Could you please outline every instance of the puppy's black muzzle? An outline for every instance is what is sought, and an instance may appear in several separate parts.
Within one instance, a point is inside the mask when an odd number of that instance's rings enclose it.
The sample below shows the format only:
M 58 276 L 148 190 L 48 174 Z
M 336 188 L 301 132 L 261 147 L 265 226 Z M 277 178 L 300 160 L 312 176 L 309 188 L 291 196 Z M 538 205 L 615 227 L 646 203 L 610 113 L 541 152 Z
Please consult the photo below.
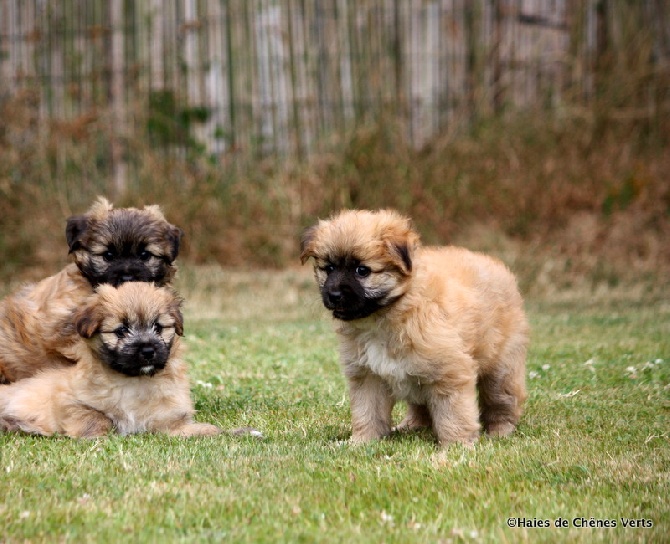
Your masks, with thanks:
M 379 308 L 376 300 L 367 298 L 363 287 L 355 279 L 349 278 L 347 274 L 334 272 L 327 279 L 322 288 L 322 300 L 325 307 L 330 310 L 335 318 L 346 321 L 367 317 Z
M 153 341 L 143 344 L 139 344 L 136 349 L 136 364 L 141 374 L 147 374 L 152 375 L 165 368 L 169 352 L 165 345 L 159 341 Z
M 324 302 L 327 308 L 334 309 L 346 302 L 348 298 L 351 298 L 351 296 L 346 297 L 342 290 L 338 289 L 334 289 L 325 293 Z
M 156 353 L 156 348 L 152 345 L 144 345 L 139 350 L 139 356 L 145 361 L 149 362 L 153 360 Z
M 344 310 L 349 307 L 356 306 L 359 298 L 352 287 L 348 283 L 344 274 L 337 272 L 333 272 L 327 279 L 323 287 L 322 296 L 323 302 L 326 308 L 332 311 L 340 310 Z
M 106 274 L 105 274 L 108 279 L 107 283 L 111 283 L 115 288 L 126 282 L 144 282 L 160 280 L 161 278 L 156 276 L 143 265 L 133 262 L 128 262 L 110 266 Z
M 105 347 L 103 358 L 110 367 L 116 371 L 129 376 L 139 376 L 146 375 L 151 376 L 164 369 L 168 361 L 170 352 L 170 347 L 159 339 L 154 340 L 148 340 L 134 342 L 125 346 L 118 351 L 111 350 Z

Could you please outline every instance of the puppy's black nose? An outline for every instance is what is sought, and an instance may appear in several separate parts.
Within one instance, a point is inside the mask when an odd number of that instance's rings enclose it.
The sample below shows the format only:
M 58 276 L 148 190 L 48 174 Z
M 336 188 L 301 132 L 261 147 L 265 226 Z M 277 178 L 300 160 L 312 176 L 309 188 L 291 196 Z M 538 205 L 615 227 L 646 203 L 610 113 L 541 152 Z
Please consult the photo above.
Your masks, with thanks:
M 343 297 L 342 291 L 338 290 L 328 291 L 328 301 L 332 304 L 336 304 L 342 301 Z
M 126 282 L 130 282 L 135 280 L 134 276 L 129 274 L 125 274 L 121 276 L 121 281 L 125 283 Z
M 147 345 L 140 348 L 140 355 L 146 360 L 150 360 L 154 358 L 155 352 L 155 348 L 152 346 Z

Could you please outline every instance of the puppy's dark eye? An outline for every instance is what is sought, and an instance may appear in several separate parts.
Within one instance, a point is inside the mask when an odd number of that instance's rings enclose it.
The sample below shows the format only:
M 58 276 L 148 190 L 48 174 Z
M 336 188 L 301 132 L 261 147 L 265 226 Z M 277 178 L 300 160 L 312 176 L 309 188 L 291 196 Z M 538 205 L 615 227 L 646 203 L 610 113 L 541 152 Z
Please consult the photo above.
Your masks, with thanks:
M 164 328 L 160 323 L 156 322 L 153 327 L 155 332 L 158 334 L 161 334 Z
M 335 266 L 331 264 L 328 264 L 324 266 L 323 265 L 322 270 L 328 274 L 332 273 L 335 269 Z
M 152 255 L 149 251 L 145 250 L 144 249 L 141 253 L 140 251 L 139 257 L 141 261 L 145 261 L 149 260 L 152 256 Z
M 130 332 L 128 327 L 122 325 L 115 329 L 114 332 L 119 339 L 123 338 Z
M 356 269 L 355 271 L 358 276 L 364 278 L 370 275 L 371 271 L 372 270 L 368 267 L 363 265 L 359 265 Z
M 103 259 L 107 262 L 114 260 L 115 256 L 115 255 L 112 251 L 108 250 L 102 254 Z

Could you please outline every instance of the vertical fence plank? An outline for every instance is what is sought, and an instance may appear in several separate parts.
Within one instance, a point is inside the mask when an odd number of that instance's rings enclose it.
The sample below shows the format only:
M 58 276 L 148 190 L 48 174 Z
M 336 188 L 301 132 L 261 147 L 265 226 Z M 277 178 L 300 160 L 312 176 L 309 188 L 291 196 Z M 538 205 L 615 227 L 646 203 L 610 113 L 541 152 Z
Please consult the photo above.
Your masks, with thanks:
M 124 69 L 123 0 L 109 0 L 109 18 L 111 29 L 111 37 L 110 64 L 111 72 L 110 91 L 112 114 L 111 160 L 112 164 L 112 173 L 113 193 L 118 196 L 123 195 L 127 187 L 127 166 L 125 162 L 123 140 L 125 136 L 125 114 L 124 89 L 125 74 Z
M 125 139 L 144 126 L 131 126 L 130 108 L 150 105 L 156 93 L 173 101 L 165 111 L 175 127 L 165 141 L 175 151 L 196 142 L 202 151 L 214 155 L 234 153 L 243 156 L 308 156 L 344 138 L 357 126 L 387 111 L 404 127 L 410 141 L 418 146 L 461 119 L 517 107 L 591 104 L 611 63 L 631 56 L 629 36 L 636 25 L 644 28 L 639 51 L 649 50 L 650 75 L 666 73 L 670 48 L 669 14 L 666 4 L 657 0 L 633 3 L 622 0 L 411 0 L 400 2 L 393 0 L 170 0 L 130 3 L 123 0 L 64 0 L 60 2 L 0 0 L 0 96 L 13 96 L 24 89 L 39 89 L 39 110 L 42 117 L 70 120 L 94 110 L 110 117 L 111 143 L 110 174 L 114 191 L 123 192 L 127 187 Z M 658 108 L 660 92 L 648 92 L 649 109 Z
M 290 97 L 286 97 L 290 102 L 289 106 L 291 114 L 291 124 L 289 132 L 291 141 L 292 151 L 301 162 L 305 157 L 305 148 L 302 136 L 302 125 L 299 113 L 299 102 L 297 94 L 297 87 L 298 83 L 296 63 L 296 45 L 297 39 L 296 32 L 295 9 L 294 0 L 288 0 L 285 6 L 286 12 L 287 35 L 288 59 L 289 66 L 288 66 L 290 81 L 289 89 Z

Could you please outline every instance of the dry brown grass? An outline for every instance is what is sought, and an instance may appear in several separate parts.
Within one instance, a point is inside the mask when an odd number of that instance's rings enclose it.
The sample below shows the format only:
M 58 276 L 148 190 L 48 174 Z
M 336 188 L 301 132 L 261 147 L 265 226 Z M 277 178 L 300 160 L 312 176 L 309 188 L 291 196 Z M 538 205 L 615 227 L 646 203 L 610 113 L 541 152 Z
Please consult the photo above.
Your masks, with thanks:
M 0 133 L 0 251 L 3 255 L 3 278 L 39 278 L 58 269 L 67 259 L 63 232 L 66 216 L 84 211 L 97 194 L 106 193 L 119 206 L 160 202 L 170 220 L 186 230 L 181 262 L 192 264 L 212 264 L 227 267 L 279 268 L 297 263 L 299 234 L 306 225 L 343 207 L 394 207 L 412 216 L 426 243 L 455 243 L 500 255 L 515 269 L 525 290 L 604 285 L 610 288 L 639 282 L 665 285 L 670 274 L 670 188 L 666 180 L 670 167 L 670 116 L 628 120 L 615 113 L 558 118 L 556 114 L 537 112 L 483 121 L 469 131 L 443 135 L 421 150 L 410 149 L 393 123 L 383 121 L 356 131 L 341 149 L 315 157 L 308 163 L 263 161 L 243 167 L 231 157 L 213 159 L 200 152 L 181 159 L 140 139 L 130 144 L 131 180 L 126 195 L 114 198 L 101 174 L 107 157 L 108 123 L 102 114 L 66 124 L 39 125 L 29 92 L 2 105 L 5 124 Z

